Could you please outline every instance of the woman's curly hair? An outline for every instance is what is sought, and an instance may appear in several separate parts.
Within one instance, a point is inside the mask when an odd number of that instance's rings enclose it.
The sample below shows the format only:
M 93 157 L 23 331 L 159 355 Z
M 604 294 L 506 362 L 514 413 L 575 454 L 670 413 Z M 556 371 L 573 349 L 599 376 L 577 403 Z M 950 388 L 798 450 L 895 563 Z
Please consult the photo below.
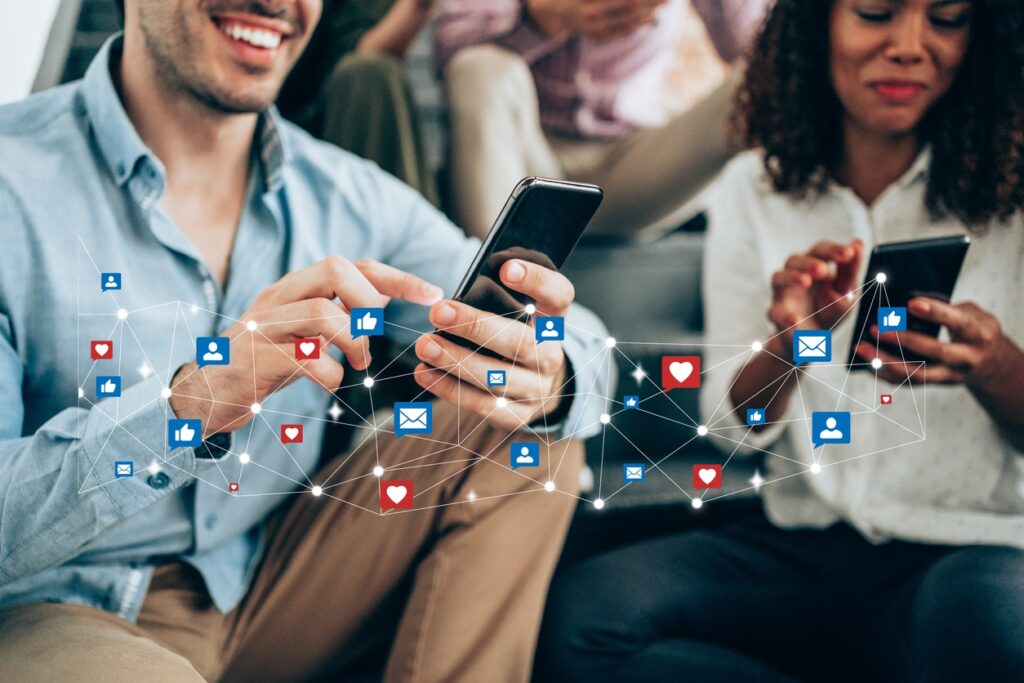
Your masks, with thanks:
M 926 202 L 934 217 L 953 216 L 976 230 L 995 220 L 1006 220 L 1024 206 L 1024 0 L 973 0 L 972 32 L 967 52 L 951 89 L 928 113 L 920 128 L 922 139 L 932 145 L 932 158 Z M 777 0 L 753 49 L 745 81 L 739 90 L 732 125 L 742 147 L 764 149 L 765 168 L 776 190 L 800 198 L 823 189 L 840 161 L 843 147 L 841 119 L 843 109 L 833 88 L 830 70 L 829 24 L 834 0 Z

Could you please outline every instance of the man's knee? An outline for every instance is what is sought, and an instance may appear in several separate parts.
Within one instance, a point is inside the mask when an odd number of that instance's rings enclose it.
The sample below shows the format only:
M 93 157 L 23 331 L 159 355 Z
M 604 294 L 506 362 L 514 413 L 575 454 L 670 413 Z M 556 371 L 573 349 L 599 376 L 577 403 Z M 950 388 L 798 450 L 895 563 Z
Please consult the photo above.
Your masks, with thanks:
M 533 80 L 529 67 L 523 58 L 514 52 L 492 45 L 479 45 L 460 50 L 452 59 L 446 69 L 445 78 L 451 107 L 457 111 L 478 107 L 482 101 L 501 97 L 514 103 L 522 101 L 521 93 L 534 87 Z
M 936 563 L 927 573 L 918 588 L 911 625 L 911 672 L 925 672 L 925 680 L 955 680 L 959 674 L 995 681 L 1002 674 L 1024 670 L 1024 639 L 1019 638 L 1024 626 L 1024 586 L 1019 579 L 1024 573 L 1024 551 L 1009 548 L 977 547 L 957 551 Z
M 112 683 L 137 680 L 144 674 L 145 680 L 160 683 L 203 681 L 202 677 L 187 660 L 147 638 L 131 624 L 117 622 L 116 618 L 91 608 L 47 603 L 42 603 L 13 608 L 0 613 L 0 680 L 28 682 L 66 680 Z

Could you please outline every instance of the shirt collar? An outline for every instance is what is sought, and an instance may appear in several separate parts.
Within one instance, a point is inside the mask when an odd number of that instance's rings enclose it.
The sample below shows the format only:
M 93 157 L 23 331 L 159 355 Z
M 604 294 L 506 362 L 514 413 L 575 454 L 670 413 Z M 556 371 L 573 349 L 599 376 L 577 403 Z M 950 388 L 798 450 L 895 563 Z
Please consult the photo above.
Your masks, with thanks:
M 112 176 L 120 186 L 130 179 L 141 159 L 148 159 L 162 171 L 162 166 L 139 136 L 124 108 L 114 83 L 111 70 L 120 59 L 123 33 L 118 33 L 107 40 L 88 68 L 81 87 L 84 104 L 99 147 Z M 284 168 L 289 159 L 289 151 L 281 130 L 280 116 L 274 106 L 260 115 L 257 127 L 256 142 L 265 192 L 277 191 L 283 183 Z

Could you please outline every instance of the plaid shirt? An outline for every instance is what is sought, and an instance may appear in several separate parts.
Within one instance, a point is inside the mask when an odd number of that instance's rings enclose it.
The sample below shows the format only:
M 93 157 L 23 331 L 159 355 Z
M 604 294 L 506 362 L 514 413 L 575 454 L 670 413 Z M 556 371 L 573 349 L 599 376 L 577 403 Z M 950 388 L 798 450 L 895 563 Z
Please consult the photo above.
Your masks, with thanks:
M 442 70 L 459 49 L 491 42 L 522 55 L 531 68 L 539 96 L 542 124 L 547 132 L 578 137 L 617 137 L 634 130 L 662 125 L 667 119 L 662 99 L 665 77 L 687 8 L 686 0 L 669 0 L 659 13 L 655 22 L 621 38 L 600 42 L 576 35 L 553 40 L 544 35 L 525 14 L 523 0 L 443 0 L 435 38 L 436 61 Z M 765 13 L 766 0 L 691 0 L 704 22 L 717 51 L 728 62 L 742 55 Z

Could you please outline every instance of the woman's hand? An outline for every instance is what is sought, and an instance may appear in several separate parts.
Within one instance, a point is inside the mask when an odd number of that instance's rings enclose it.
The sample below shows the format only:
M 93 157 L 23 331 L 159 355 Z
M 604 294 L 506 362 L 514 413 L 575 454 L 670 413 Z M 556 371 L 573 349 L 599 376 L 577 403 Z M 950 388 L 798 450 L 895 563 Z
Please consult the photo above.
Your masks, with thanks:
M 807 253 L 790 256 L 783 268 L 772 276 L 773 300 L 767 316 L 780 332 L 776 346 L 788 359 L 792 329 L 830 329 L 851 310 L 855 300 L 847 295 L 853 290 L 863 254 L 863 243 L 857 239 L 846 245 L 828 241 L 817 242 Z
M 880 341 L 892 345 L 897 344 L 907 351 L 927 361 L 925 365 L 915 361 L 908 362 L 888 351 L 863 342 L 857 347 L 857 355 L 868 360 L 878 357 L 884 364 L 878 372 L 879 377 L 897 383 L 965 384 L 973 388 L 983 389 L 991 384 L 1008 380 L 1004 373 L 1013 354 L 1021 353 L 1003 333 L 999 319 L 973 303 L 951 304 L 928 298 L 916 298 L 908 302 L 908 314 L 945 326 L 949 333 L 950 342 L 943 342 L 931 336 L 912 331 L 879 333 L 877 327 L 872 327 L 871 333 Z M 1017 378 L 1018 386 L 1024 386 L 1024 377 Z

